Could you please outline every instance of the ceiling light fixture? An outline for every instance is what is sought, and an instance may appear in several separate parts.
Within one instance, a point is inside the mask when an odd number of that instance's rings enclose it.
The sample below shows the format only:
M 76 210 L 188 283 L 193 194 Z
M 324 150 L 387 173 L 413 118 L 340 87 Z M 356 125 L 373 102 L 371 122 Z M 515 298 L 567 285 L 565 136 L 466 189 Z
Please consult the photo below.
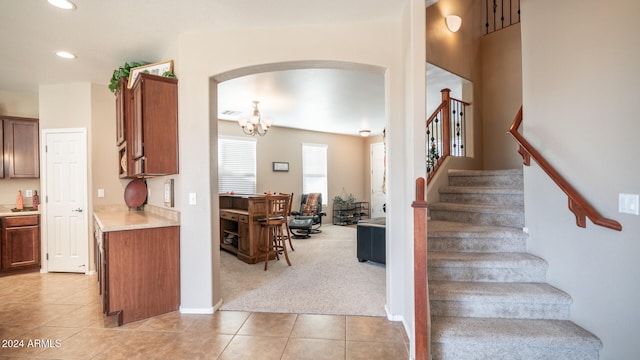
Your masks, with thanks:
M 360 136 L 364 137 L 368 137 L 370 135 L 371 131 L 369 130 L 360 130 L 359 132 Z
M 450 15 L 445 17 L 445 21 L 448 29 L 452 32 L 454 33 L 458 31 L 461 27 L 462 21 L 461 17 L 456 15 Z
M 270 119 L 262 119 L 261 115 L 258 108 L 259 101 L 253 101 L 254 107 L 252 116 L 248 119 L 242 119 L 238 120 L 239 125 L 241 126 L 245 134 L 255 136 L 255 135 L 264 136 L 268 131 L 271 126 L 272 122 Z
M 61 9 L 68 10 L 72 10 L 76 9 L 76 5 L 72 2 L 68 0 L 48 0 L 49 3 L 54 6 Z
M 69 52 L 65 51 L 56 51 L 55 54 L 59 57 L 66 59 L 75 59 L 77 56 Z

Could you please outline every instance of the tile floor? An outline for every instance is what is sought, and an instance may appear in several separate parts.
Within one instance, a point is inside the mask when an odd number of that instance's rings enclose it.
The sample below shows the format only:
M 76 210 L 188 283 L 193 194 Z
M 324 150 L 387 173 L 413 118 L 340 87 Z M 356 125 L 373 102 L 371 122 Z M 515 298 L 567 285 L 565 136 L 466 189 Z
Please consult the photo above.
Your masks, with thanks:
M 0 277 L 0 359 L 225 359 L 293 359 L 297 360 L 346 359 L 408 359 L 408 340 L 401 323 L 388 321 L 380 317 L 264 313 L 220 311 L 210 315 L 190 315 L 174 312 L 117 327 L 113 318 L 102 315 L 96 277 L 76 274 L 32 273 L 28 274 Z

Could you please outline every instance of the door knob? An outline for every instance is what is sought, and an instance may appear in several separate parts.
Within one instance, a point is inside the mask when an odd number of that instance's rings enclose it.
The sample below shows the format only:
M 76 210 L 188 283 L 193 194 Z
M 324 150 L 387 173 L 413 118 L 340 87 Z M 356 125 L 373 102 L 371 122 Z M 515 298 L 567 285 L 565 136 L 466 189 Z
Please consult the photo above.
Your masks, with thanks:
M 74 210 L 71 210 L 75 212 L 80 212 L 80 213 L 84 211 L 80 208 L 78 208 Z

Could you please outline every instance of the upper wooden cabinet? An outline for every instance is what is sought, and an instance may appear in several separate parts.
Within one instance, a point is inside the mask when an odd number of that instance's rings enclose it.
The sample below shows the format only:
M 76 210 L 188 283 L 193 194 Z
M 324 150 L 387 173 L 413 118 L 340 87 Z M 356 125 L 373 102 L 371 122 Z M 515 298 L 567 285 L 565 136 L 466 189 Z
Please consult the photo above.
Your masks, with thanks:
M 131 89 L 126 89 L 126 85 L 121 85 L 121 89 L 116 93 L 118 141 L 124 139 L 119 148 L 119 154 L 121 161 L 120 177 L 133 177 L 178 174 L 178 127 L 177 94 L 177 79 L 142 73 L 137 78 L 135 83 Z
M 120 78 L 118 89 L 116 91 L 116 144 L 119 146 L 123 144 L 126 139 L 126 135 L 125 118 L 129 116 L 128 113 L 130 105 L 130 101 L 127 101 L 127 98 L 130 97 L 129 89 L 127 87 L 128 81 L 127 77 Z
M 0 133 L 0 137 L 3 141 L 3 169 L 0 173 L 1 177 L 12 178 L 39 178 L 39 134 L 38 119 L 14 117 L 3 116 L 1 119 L 3 129 Z

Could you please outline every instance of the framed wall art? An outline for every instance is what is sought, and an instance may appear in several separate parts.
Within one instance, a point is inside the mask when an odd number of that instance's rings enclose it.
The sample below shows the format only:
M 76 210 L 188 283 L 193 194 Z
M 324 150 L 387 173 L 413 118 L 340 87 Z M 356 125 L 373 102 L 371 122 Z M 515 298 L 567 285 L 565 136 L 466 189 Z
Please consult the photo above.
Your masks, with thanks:
M 289 163 L 287 162 L 273 162 L 272 164 L 274 173 L 275 172 L 288 172 L 289 170 Z
M 145 65 L 137 67 L 131 68 L 129 74 L 129 78 L 127 87 L 131 89 L 139 73 L 149 73 L 155 75 L 162 76 L 166 72 L 173 72 L 173 60 L 166 60 L 168 61 L 159 62 Z

